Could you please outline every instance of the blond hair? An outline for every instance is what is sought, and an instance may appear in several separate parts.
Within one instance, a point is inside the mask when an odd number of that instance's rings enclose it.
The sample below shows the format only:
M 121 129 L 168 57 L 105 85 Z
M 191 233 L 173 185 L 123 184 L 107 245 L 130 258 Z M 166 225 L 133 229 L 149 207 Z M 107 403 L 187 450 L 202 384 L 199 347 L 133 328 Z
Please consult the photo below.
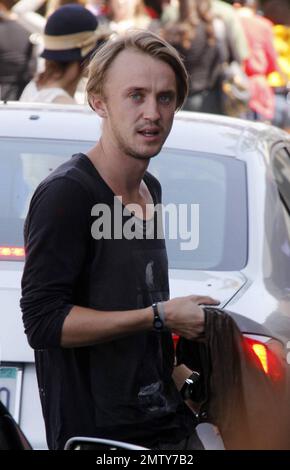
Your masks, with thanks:
M 139 31 L 120 36 L 116 39 L 111 39 L 98 49 L 91 60 L 88 69 L 88 80 L 86 88 L 87 98 L 90 105 L 92 107 L 90 100 L 95 96 L 103 96 L 106 74 L 110 66 L 121 51 L 131 49 L 148 55 L 168 64 L 173 70 L 176 76 L 177 88 L 177 97 L 176 110 L 181 108 L 188 94 L 188 76 L 184 65 L 176 49 L 170 45 L 163 39 L 155 34 L 148 31 Z

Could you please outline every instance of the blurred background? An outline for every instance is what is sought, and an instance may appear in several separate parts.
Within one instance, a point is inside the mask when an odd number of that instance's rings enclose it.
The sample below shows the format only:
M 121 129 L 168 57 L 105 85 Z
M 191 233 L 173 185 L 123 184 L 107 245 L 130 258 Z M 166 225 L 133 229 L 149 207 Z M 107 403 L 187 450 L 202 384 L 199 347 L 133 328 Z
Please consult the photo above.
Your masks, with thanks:
M 290 131 L 290 4 L 288 0 L 243 0 L 239 2 L 215 0 L 79 0 L 75 2 L 64 0 L 0 0 L 0 99 L 5 100 L 80 103 L 85 101 L 86 66 L 93 51 L 109 38 L 119 34 L 125 34 L 132 29 L 148 29 L 160 35 L 170 42 L 181 54 L 190 77 L 190 93 L 184 106 L 185 110 L 222 114 L 270 123 Z M 66 41 L 67 35 L 73 35 L 77 38 L 82 31 L 81 19 L 83 9 L 96 19 L 92 21 L 87 17 L 84 22 L 91 21 L 92 26 L 88 28 L 92 33 L 90 54 L 85 57 L 81 52 L 73 61 L 66 52 L 61 58 L 54 51 L 56 36 L 58 41 L 57 50 L 82 49 L 77 42 L 68 45 Z M 79 23 L 72 18 L 71 3 L 76 3 L 81 13 Z M 60 8 L 63 13 L 54 15 Z

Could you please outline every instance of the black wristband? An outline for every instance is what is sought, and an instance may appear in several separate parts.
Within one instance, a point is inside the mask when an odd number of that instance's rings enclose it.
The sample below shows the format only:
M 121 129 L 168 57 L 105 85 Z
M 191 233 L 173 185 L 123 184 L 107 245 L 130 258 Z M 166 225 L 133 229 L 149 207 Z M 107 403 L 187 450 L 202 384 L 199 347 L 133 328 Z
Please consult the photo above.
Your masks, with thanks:
M 153 315 L 154 315 L 153 320 L 153 327 L 156 331 L 160 331 L 163 330 L 164 326 L 164 323 L 159 314 L 158 307 L 156 303 L 154 303 L 153 305 L 152 303 Z

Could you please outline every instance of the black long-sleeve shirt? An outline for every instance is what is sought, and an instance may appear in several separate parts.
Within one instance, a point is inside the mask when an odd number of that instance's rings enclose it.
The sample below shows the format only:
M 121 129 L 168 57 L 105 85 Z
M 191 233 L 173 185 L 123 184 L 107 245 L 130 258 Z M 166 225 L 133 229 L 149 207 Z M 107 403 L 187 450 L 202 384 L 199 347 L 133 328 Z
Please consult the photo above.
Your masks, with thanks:
M 92 207 L 96 204 L 114 205 L 114 194 L 101 177 L 86 155 L 78 154 L 54 171 L 37 189 L 32 199 L 25 227 L 26 262 L 22 282 L 23 293 L 21 304 L 26 334 L 31 345 L 35 350 L 37 374 L 49 448 L 55 449 L 62 448 L 68 438 L 77 435 L 111 438 L 144 445 L 149 447 L 161 442 L 177 442 L 192 433 L 194 423 L 191 413 L 183 403 L 171 379 L 174 357 L 172 339 L 169 331 L 159 333 L 152 330 L 129 335 L 122 338 L 88 347 L 62 349 L 60 342 L 63 323 L 74 304 L 103 311 L 118 311 L 144 308 L 155 302 L 169 299 L 167 257 L 164 239 L 126 239 L 92 238 L 92 225 L 96 219 L 91 216 Z M 161 199 L 161 188 L 156 179 L 147 172 L 144 178 L 156 205 Z M 123 224 L 131 218 L 130 214 L 124 216 Z

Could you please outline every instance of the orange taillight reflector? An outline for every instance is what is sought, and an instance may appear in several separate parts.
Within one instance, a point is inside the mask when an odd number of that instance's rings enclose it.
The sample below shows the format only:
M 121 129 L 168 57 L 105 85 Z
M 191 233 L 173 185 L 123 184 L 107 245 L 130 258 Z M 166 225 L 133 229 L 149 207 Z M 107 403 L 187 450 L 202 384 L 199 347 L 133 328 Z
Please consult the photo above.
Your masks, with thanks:
M 269 372 L 269 368 L 268 363 L 267 352 L 266 347 L 262 344 L 258 343 L 254 343 L 252 346 L 252 349 L 260 361 L 264 371 L 267 375 Z
M 285 366 L 283 362 L 283 358 L 273 349 L 273 344 L 271 347 L 271 341 L 264 344 L 260 341 L 253 338 L 248 337 L 244 336 L 244 344 L 248 350 L 252 355 L 253 359 L 257 360 L 257 365 L 261 367 L 265 374 L 275 382 L 280 382 L 284 380 L 286 371 Z
M 0 257 L 2 260 L 5 259 L 23 259 L 25 256 L 25 251 L 23 247 L 4 246 L 0 246 Z
M 179 340 L 179 335 L 178 335 L 174 333 L 173 332 L 172 336 L 174 347 L 175 352 L 176 350 L 177 344 Z

